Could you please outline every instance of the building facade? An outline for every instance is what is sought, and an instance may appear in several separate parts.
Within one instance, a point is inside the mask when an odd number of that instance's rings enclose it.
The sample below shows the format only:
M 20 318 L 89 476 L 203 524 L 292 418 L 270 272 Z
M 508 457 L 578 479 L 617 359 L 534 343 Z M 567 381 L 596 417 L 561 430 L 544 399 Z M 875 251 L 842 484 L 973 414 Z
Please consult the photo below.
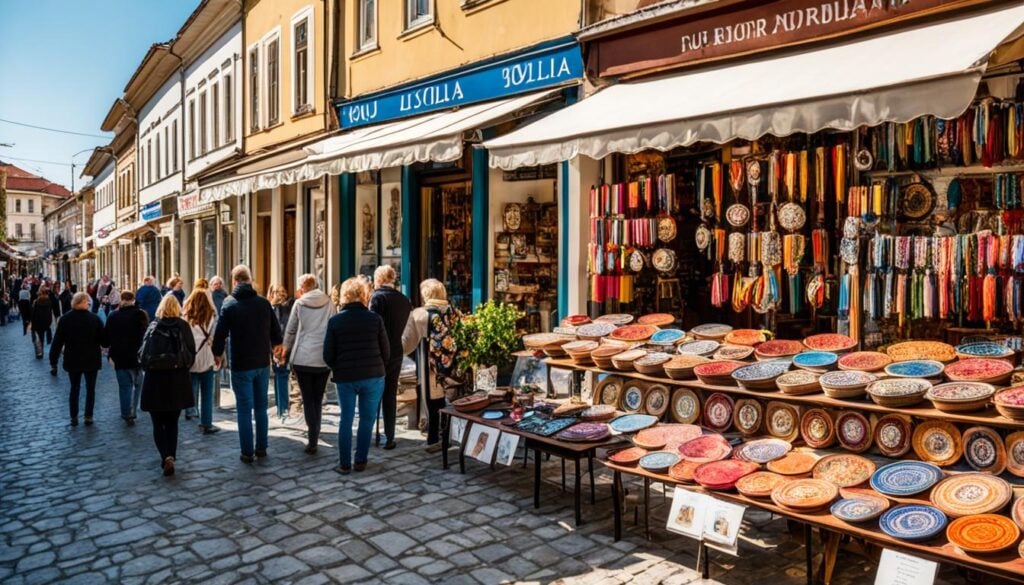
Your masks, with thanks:
M 46 272 L 50 278 L 62 281 L 70 280 L 77 282 L 76 274 L 73 270 L 73 260 L 81 253 L 81 242 L 80 237 L 82 222 L 81 208 L 77 196 L 67 198 L 44 216 L 44 223 L 46 231 L 46 247 L 45 256 L 47 268 Z
M 5 222 L 6 243 L 15 254 L 24 259 L 30 260 L 30 269 L 37 272 L 44 270 L 43 258 L 48 247 L 45 217 L 71 196 L 70 192 L 64 187 L 16 166 L 0 161 L 0 171 L 3 175 L 6 201 Z

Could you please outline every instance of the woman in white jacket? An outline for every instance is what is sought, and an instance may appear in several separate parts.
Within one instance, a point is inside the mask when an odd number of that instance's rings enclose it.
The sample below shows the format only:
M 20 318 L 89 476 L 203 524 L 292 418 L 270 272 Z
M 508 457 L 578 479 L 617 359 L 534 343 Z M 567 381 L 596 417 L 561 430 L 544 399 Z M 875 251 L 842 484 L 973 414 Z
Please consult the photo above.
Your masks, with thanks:
M 322 406 L 330 369 L 323 359 L 323 346 L 328 322 L 336 311 L 330 297 L 319 288 L 316 277 L 311 274 L 304 274 L 298 278 L 297 289 L 301 294 L 292 307 L 284 336 L 283 353 L 277 356 L 280 361 L 287 355 L 296 377 L 302 397 L 303 412 L 307 428 L 307 445 L 304 451 L 308 454 L 316 454 L 321 425 Z
M 215 365 L 212 349 L 213 335 L 216 324 L 216 312 L 209 294 L 204 289 L 195 289 L 185 302 L 182 316 L 190 326 L 195 342 L 196 356 L 190 371 L 194 401 L 199 410 L 200 428 L 204 434 L 213 434 L 219 430 L 212 422 L 214 391 Z M 196 406 L 186 412 L 186 419 L 196 416 Z

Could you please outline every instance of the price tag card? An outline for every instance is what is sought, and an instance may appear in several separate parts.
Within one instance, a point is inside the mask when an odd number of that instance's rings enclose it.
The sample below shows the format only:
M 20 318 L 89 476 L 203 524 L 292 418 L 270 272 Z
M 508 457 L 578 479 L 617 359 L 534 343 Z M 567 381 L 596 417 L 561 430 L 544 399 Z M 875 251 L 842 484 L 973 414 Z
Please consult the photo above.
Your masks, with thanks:
M 735 550 L 737 540 L 746 507 L 719 500 L 711 497 L 707 497 L 703 529 L 703 537 L 706 541 L 722 545 L 727 549 Z
M 704 528 L 704 521 L 706 506 L 705 500 L 710 499 L 703 495 L 676 486 L 672 500 L 672 504 L 667 523 L 667 530 L 697 539 L 701 538 Z
M 936 562 L 923 559 L 900 552 L 883 549 L 874 585 L 933 585 L 938 566 Z

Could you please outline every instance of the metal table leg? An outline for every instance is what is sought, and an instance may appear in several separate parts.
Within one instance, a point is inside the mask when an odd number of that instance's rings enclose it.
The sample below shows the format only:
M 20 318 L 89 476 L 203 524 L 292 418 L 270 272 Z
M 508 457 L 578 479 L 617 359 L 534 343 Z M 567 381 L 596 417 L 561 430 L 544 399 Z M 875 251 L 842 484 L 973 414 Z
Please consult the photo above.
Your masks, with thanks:
M 576 526 L 582 525 L 581 500 L 581 475 L 580 460 L 578 456 L 574 458 L 574 465 L 575 471 L 574 476 L 574 496 L 575 522 Z
M 814 581 L 813 550 L 812 529 L 810 524 L 804 524 L 804 540 L 805 550 L 806 572 L 806 581 L 808 585 L 812 585 Z
M 612 493 L 613 507 L 614 539 L 615 543 L 621 540 L 622 525 L 623 499 L 622 477 L 620 471 L 616 470 L 613 473 Z
M 441 437 L 440 437 L 442 448 L 442 468 L 446 471 L 449 467 L 449 459 L 450 437 L 450 433 L 447 429 L 450 423 L 449 416 L 443 413 L 439 416 L 439 422 Z M 445 421 L 449 422 L 447 425 Z
M 708 549 L 704 541 L 701 541 L 699 545 L 698 554 L 698 565 L 701 571 L 702 579 L 710 579 L 710 561 L 708 557 Z
M 651 540 L 651 536 L 649 523 L 650 491 L 651 480 L 649 478 L 645 477 L 643 482 L 644 486 L 643 490 L 644 494 L 643 500 L 644 504 L 644 524 L 645 538 L 649 541 Z
M 463 436 L 460 441 L 459 452 L 459 465 L 461 474 L 465 474 L 465 463 L 466 439 L 469 435 L 469 431 L 472 425 L 471 421 L 467 420 L 465 429 L 463 431 Z
M 563 493 L 566 491 L 566 476 L 565 463 L 565 459 L 563 456 L 561 459 L 561 489 Z
M 540 495 L 541 473 L 541 458 L 539 449 L 534 449 L 534 508 L 540 508 Z
M 588 470 L 590 482 L 590 504 L 595 506 L 596 502 L 595 485 L 595 481 L 593 461 L 593 451 L 587 453 L 588 465 Z

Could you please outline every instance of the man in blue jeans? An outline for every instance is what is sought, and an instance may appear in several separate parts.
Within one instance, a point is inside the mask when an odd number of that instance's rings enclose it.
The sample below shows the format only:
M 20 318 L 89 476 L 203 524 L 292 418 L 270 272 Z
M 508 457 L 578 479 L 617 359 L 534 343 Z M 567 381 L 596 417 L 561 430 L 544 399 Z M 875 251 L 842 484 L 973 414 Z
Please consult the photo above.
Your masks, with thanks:
M 233 269 L 231 275 L 234 288 L 231 295 L 224 300 L 220 317 L 216 326 L 212 348 L 217 366 L 222 363 L 226 344 L 230 336 L 232 348 L 230 359 L 232 387 L 236 400 L 236 411 L 241 452 L 240 460 L 250 464 L 257 458 L 267 457 L 268 435 L 268 387 L 271 356 L 283 342 L 282 332 L 268 300 L 258 295 L 252 285 L 251 272 L 247 266 L 239 265 Z M 253 421 L 254 417 L 256 430 L 255 439 L 253 435 Z
M 120 295 L 120 307 L 108 317 L 104 329 L 105 344 L 109 347 L 109 358 L 114 365 L 119 391 L 121 416 L 129 426 L 134 425 L 141 394 L 143 379 L 143 372 L 138 360 L 138 355 L 149 321 L 146 312 L 136 306 L 136 297 L 131 291 L 122 291 Z

